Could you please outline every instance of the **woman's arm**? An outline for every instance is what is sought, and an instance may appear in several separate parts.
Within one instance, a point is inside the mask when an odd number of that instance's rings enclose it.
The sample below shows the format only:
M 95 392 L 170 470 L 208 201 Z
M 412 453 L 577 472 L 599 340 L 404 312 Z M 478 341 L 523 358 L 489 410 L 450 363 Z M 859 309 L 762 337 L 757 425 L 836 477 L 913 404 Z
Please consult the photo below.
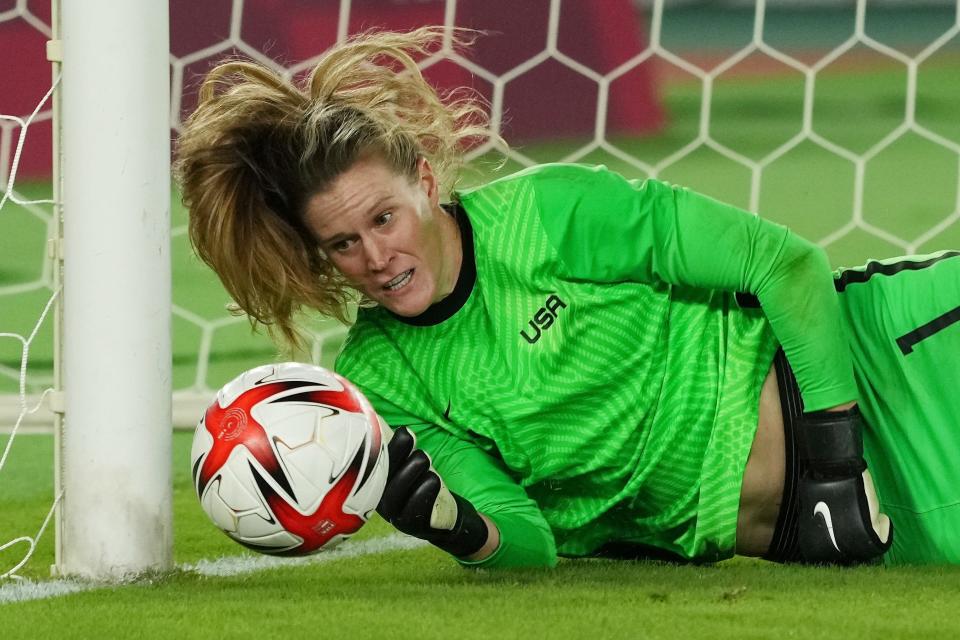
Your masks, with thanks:
M 417 434 L 417 445 L 429 454 L 434 467 L 448 489 L 470 502 L 488 525 L 488 537 L 483 546 L 471 556 L 456 559 L 463 565 L 481 567 L 553 567 L 557 560 L 555 543 L 551 529 L 536 504 L 513 478 L 501 462 L 473 443 L 456 437 L 434 425 L 419 424 L 409 428 Z
M 542 224 L 572 277 L 602 282 L 637 281 L 755 294 L 798 379 L 807 411 L 816 411 L 847 404 L 857 399 L 851 356 L 829 265 L 824 251 L 786 228 L 700 194 L 656 180 L 631 181 L 602 167 L 590 168 L 574 165 L 558 165 L 538 174 L 537 195 Z

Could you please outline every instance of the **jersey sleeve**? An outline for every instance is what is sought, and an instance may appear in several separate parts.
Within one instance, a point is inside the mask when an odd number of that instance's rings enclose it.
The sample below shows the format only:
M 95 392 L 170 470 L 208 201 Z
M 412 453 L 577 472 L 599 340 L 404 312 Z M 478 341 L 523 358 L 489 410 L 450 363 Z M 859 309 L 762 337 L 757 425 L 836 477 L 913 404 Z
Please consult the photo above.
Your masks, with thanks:
M 510 475 L 502 463 L 475 444 L 457 437 L 439 427 L 407 414 L 378 394 L 363 390 L 380 416 L 393 427 L 405 426 L 415 434 L 418 446 L 430 456 L 433 465 L 449 490 L 467 499 L 479 512 L 492 520 L 499 529 L 500 543 L 494 553 L 481 561 L 473 562 L 457 559 L 462 565 L 481 568 L 534 567 L 553 567 L 557 560 L 554 536 L 536 503 Z
M 824 409 L 857 399 L 851 355 L 828 260 L 823 250 L 782 226 L 690 190 L 651 179 L 644 181 L 629 180 L 603 167 L 555 165 L 537 175 L 535 187 L 543 227 L 572 278 L 604 282 L 655 282 L 754 294 L 758 300 L 795 373 L 807 412 Z
M 502 463 L 473 443 L 459 438 L 434 425 L 413 425 L 409 427 L 417 435 L 417 445 L 429 454 L 434 466 L 449 490 L 462 496 L 471 502 L 478 512 L 490 518 L 499 529 L 500 544 L 493 554 L 478 562 L 459 561 L 462 565 L 485 568 L 553 567 L 557 560 L 555 541 L 551 530 L 535 501 L 528 497 L 525 490 L 510 475 Z

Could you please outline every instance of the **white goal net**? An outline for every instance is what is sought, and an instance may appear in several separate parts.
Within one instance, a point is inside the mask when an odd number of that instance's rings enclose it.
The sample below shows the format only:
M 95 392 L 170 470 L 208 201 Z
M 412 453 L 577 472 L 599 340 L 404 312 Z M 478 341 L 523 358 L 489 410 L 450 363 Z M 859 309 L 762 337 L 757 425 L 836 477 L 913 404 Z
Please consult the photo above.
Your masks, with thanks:
M 458 52 L 446 47 L 420 62 L 425 74 L 442 85 L 469 83 L 490 101 L 493 121 L 511 144 L 505 171 L 546 161 L 605 163 L 632 177 L 659 177 L 686 185 L 789 225 L 827 248 L 836 264 L 856 264 L 868 257 L 912 253 L 960 243 L 957 156 L 960 151 L 960 131 L 944 110 L 959 92 L 937 86 L 960 71 L 960 42 L 956 0 L 929 3 L 737 1 L 729 2 L 541 0 L 518 5 L 507 1 L 401 0 L 379 3 L 346 0 L 308 11 L 300 4 L 263 24 L 248 3 L 234 2 L 229 13 L 218 15 L 220 37 L 190 51 L 187 45 L 172 54 L 174 130 L 190 110 L 199 74 L 224 55 L 250 56 L 294 78 L 308 71 L 328 46 L 369 27 L 407 28 L 427 23 L 487 29 L 473 51 Z M 205 278 L 210 296 L 175 295 L 175 327 L 180 329 L 175 370 L 178 392 L 174 419 L 189 427 L 214 388 L 250 363 L 276 357 L 267 339 L 250 337 L 246 320 L 223 313 L 226 297 L 217 290 L 210 273 L 194 263 L 188 266 L 193 289 Z M 329 367 L 343 337 L 343 328 L 325 323 L 314 333 L 313 360 Z M 175 255 L 189 255 L 184 217 L 173 229 Z M 471 150 L 470 158 L 483 157 L 490 149 L 488 144 Z M 863 84 L 844 87 L 852 73 Z M 893 178 L 900 190 L 890 194 Z
M 19 45 L 30 42 L 39 47 L 37 58 L 23 63 L 33 73 L 41 73 L 33 91 L 19 94 L 13 90 L 12 78 L 6 78 L 0 102 L 0 200 L 0 235 L 3 239 L 0 255 L 0 394 L 0 456 L 0 495 L 9 496 L 8 489 L 17 485 L 10 477 L 10 460 L 16 435 L 29 433 L 40 424 L 51 430 L 54 419 L 44 407 L 44 400 L 54 386 L 53 351 L 55 328 L 54 305 L 61 293 L 60 281 L 49 252 L 49 241 L 60 236 L 49 165 L 39 168 L 46 180 L 35 182 L 17 180 L 26 148 L 43 159 L 50 155 L 27 147 L 28 137 L 50 144 L 53 112 L 51 97 L 56 83 L 44 56 L 45 41 L 52 37 L 48 16 L 37 16 L 22 2 L 16 6 L 0 13 L 0 29 L 8 30 L 17 20 L 24 25 L 5 41 Z M 55 494 L 40 518 L 27 530 L 11 530 L 0 526 L 0 556 L 8 562 L 0 567 L 0 579 L 14 575 L 30 558 L 38 541 L 49 526 L 60 496 Z M 36 161 L 29 162 L 28 170 L 37 171 Z M 0 509 L 11 509 L 15 506 L 5 501 Z M 42 454 L 52 456 L 52 448 L 45 448 Z M 5 513 L 0 510 L 0 523 L 5 522 Z
M 835 264 L 857 264 L 867 258 L 960 247 L 960 82 L 960 0 L 898 2 L 866 0 L 688 2 L 677 0 L 380 0 L 299 1 L 204 3 L 171 1 L 170 126 L 174 137 L 192 107 L 200 75 L 221 58 L 238 55 L 254 58 L 294 78 L 306 73 L 328 47 L 366 28 L 410 28 L 428 23 L 487 30 L 472 51 L 454 51 L 448 45 L 420 62 L 426 76 L 442 87 L 469 83 L 490 101 L 493 122 L 511 144 L 503 172 L 545 161 L 604 163 L 631 177 L 657 177 L 680 183 L 788 225 L 825 247 Z M 55 387 L 54 304 L 60 291 L 49 240 L 58 237 L 49 159 L 38 147 L 48 144 L 51 127 L 50 74 L 44 43 L 52 37 L 49 12 L 26 0 L 0 0 L 0 57 L 25 61 L 20 75 L 0 71 L 0 339 L 0 496 L 5 495 L 17 441 L 31 431 L 50 431 L 54 416 L 42 395 Z M 278 350 L 262 335 L 251 335 L 247 320 L 226 313 L 227 297 L 214 276 L 193 257 L 186 235 L 186 213 L 174 203 L 170 249 L 173 267 L 173 422 L 180 427 L 192 427 L 215 389 L 244 369 L 276 359 Z M 319 319 L 313 326 L 313 361 L 329 367 L 345 333 L 342 326 Z M 8 530 L 0 502 L 0 539 L 30 551 L 49 511 L 50 502 L 29 530 Z M 0 576 L 23 564 L 4 554 Z M 494 150 L 488 144 L 471 150 L 470 159 L 481 159 Z

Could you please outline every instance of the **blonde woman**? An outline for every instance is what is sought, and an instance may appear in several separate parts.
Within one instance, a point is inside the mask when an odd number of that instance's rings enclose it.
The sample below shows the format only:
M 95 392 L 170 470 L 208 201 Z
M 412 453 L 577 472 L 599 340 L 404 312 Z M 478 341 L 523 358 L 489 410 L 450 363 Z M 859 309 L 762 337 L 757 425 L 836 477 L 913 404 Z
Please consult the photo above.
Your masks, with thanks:
M 960 354 L 960 259 L 956 252 L 882 262 L 833 274 L 822 251 L 788 230 L 691 191 L 655 180 L 630 181 L 602 167 L 544 164 L 467 191 L 455 189 L 462 151 L 472 141 L 489 136 L 483 106 L 465 94 L 440 97 L 421 77 L 413 58 L 439 45 L 443 31 L 428 27 L 414 32 L 364 34 L 328 52 L 301 87 L 252 62 L 227 62 L 211 71 L 179 143 L 177 166 L 196 252 L 216 271 L 241 310 L 284 342 L 298 343 L 297 313 L 307 308 L 345 321 L 353 300 L 360 306 L 336 367 L 362 389 L 396 433 L 390 445 L 391 471 L 379 512 L 399 530 L 430 541 L 466 566 L 553 566 L 558 556 L 656 557 L 705 563 L 744 553 L 777 561 L 838 562 L 960 562 L 960 487 L 951 461 L 960 450 L 956 379 L 942 374 L 942 360 Z

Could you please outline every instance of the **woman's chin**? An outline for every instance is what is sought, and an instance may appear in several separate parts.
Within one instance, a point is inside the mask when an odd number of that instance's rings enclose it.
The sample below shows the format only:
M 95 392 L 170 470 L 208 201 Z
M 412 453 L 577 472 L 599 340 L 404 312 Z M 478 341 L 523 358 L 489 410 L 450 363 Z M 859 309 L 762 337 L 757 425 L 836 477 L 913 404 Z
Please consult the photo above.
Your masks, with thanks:
M 396 296 L 382 297 L 379 301 L 380 304 L 394 314 L 401 317 L 414 317 L 420 315 L 430 307 L 431 302 L 429 297 L 416 294 L 420 292 L 412 291 L 402 295 Z

